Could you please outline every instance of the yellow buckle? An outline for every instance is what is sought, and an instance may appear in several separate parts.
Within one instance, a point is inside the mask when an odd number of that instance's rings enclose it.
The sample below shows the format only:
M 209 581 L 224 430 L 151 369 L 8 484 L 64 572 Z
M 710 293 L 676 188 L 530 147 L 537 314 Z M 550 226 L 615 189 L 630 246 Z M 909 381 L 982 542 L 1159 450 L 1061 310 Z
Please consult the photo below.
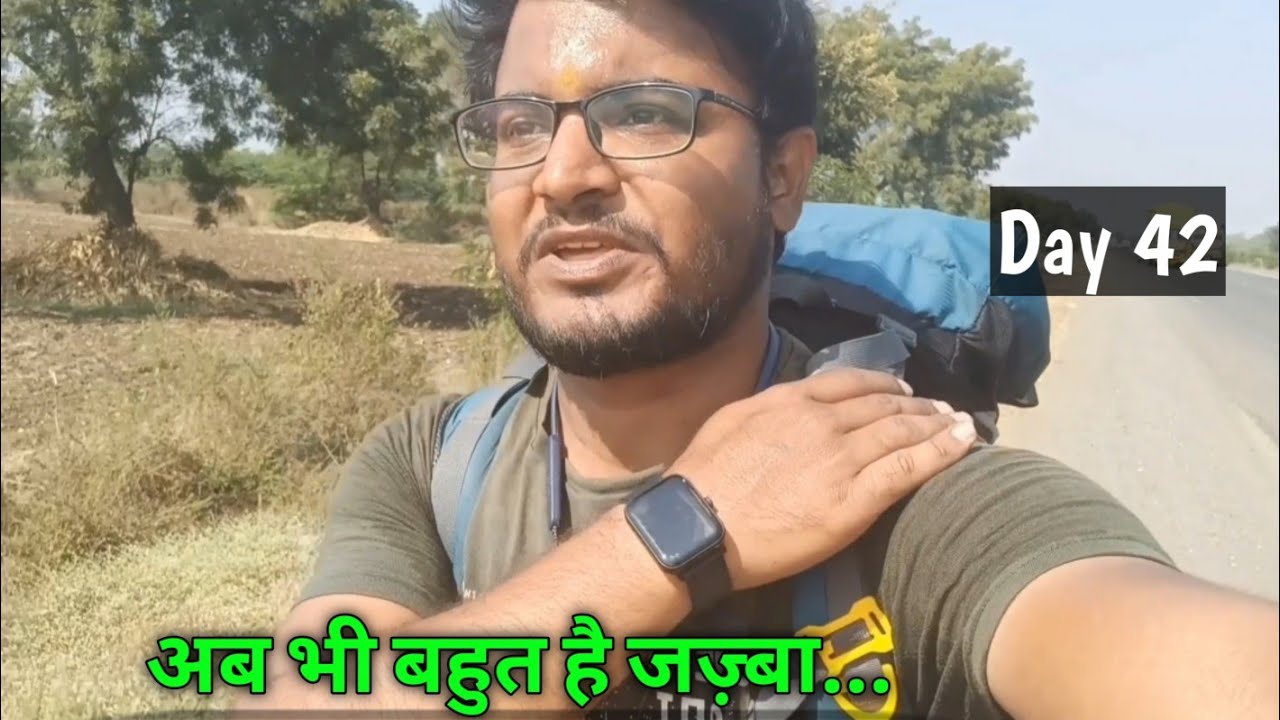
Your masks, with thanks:
M 847 670 L 872 655 L 889 656 L 894 648 L 891 623 L 888 617 L 879 606 L 875 598 L 868 596 L 854 603 L 846 614 L 822 626 L 808 626 L 797 632 L 797 636 L 818 637 L 824 640 L 819 656 L 829 676 L 843 678 Z M 836 703 L 847 715 L 856 720 L 887 720 L 895 715 L 898 699 L 898 687 L 895 669 L 890 663 L 881 662 L 882 675 L 889 681 L 889 691 L 882 706 L 874 711 L 865 711 L 855 704 L 846 687 L 834 697 Z M 867 640 L 839 655 L 831 638 L 860 622 L 864 623 L 869 635 Z

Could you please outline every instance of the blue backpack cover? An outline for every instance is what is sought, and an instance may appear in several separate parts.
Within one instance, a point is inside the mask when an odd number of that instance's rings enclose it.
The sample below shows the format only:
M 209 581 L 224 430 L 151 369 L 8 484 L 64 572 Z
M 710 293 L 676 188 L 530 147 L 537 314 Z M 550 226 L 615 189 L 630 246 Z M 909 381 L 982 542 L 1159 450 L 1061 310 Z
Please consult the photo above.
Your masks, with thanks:
M 995 441 L 999 404 L 1027 407 L 1036 405 L 1035 383 L 1049 363 L 1049 312 L 1045 297 L 1005 297 L 990 295 L 989 223 L 929 210 L 808 203 L 773 272 L 770 319 L 815 351 L 815 362 L 842 362 L 863 366 L 871 356 L 857 343 L 876 338 L 871 366 L 903 374 L 919 395 L 942 400 L 973 415 L 979 435 L 988 442 Z M 824 637 L 819 677 L 864 678 L 869 688 L 876 678 L 887 678 L 896 690 L 886 697 L 815 696 L 803 702 L 793 697 L 774 698 L 756 706 L 787 712 L 798 710 L 890 718 L 905 705 L 897 694 L 890 622 L 873 597 L 880 571 L 857 544 L 794 580 L 792 607 L 796 634 Z M 467 537 L 470 520 L 508 418 L 526 385 L 543 363 L 528 353 L 509 368 L 503 381 L 463 397 L 449 411 L 438 436 L 430 491 L 437 528 L 451 559 L 459 592 L 467 586 Z
M 785 250 L 775 270 L 771 314 L 775 322 L 816 351 L 884 328 L 886 323 L 909 329 L 915 338 L 905 376 L 920 395 L 945 400 L 958 409 L 972 413 L 985 440 L 995 441 L 999 403 L 1028 408 L 1038 404 L 1034 384 L 1049 363 L 1049 310 L 1044 296 L 1011 297 L 990 295 L 989 223 L 924 209 L 898 209 L 839 204 L 808 203 L 796 228 L 787 237 Z

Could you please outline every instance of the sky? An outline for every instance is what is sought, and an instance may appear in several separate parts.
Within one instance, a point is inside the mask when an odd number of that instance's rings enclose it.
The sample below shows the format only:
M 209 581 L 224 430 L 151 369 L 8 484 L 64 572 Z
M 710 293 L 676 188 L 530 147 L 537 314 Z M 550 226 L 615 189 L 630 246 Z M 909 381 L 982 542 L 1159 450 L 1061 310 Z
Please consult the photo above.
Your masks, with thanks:
M 982 42 L 1011 49 L 1013 57 L 1023 60 L 1039 120 L 1033 129 L 1012 145 L 1010 154 L 987 182 L 997 185 L 1210 185 L 1227 187 L 1227 232 L 1255 233 L 1280 219 L 1280 10 L 1275 0 L 1228 0 L 1218 3 L 1177 0 L 1075 0 L 1033 3 L 1008 0 L 894 0 L 876 3 L 889 8 L 899 20 L 917 16 L 925 27 L 963 48 Z M 440 0 L 412 0 L 424 11 L 436 8 Z M 850 3 L 832 0 L 837 8 Z

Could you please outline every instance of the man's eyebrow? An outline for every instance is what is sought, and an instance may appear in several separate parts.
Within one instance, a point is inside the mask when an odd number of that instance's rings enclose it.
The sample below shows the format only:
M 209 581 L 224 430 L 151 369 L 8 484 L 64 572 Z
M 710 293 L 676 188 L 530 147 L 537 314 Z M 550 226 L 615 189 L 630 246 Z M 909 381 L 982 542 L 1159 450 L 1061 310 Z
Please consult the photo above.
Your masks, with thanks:
M 496 95 L 494 99 L 507 98 L 532 98 L 547 99 L 546 96 L 534 91 L 528 90 L 513 90 Z
M 601 91 L 617 87 L 642 83 L 659 83 L 681 85 L 686 84 L 663 76 L 642 76 L 632 78 L 584 86 L 584 91 L 581 97 L 587 97 Z M 519 89 L 505 92 L 495 97 L 500 98 L 534 98 L 546 100 L 551 100 L 545 94 L 532 90 Z

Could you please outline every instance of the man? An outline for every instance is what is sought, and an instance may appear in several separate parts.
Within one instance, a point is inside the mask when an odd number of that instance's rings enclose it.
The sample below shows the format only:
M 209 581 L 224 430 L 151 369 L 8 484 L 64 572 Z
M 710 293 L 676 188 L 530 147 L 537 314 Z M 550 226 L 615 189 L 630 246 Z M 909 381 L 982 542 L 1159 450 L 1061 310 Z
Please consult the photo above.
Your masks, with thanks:
M 880 545 L 883 561 L 874 598 L 892 625 L 897 692 L 905 709 L 932 717 L 1101 718 L 1277 715 L 1277 606 L 1181 575 L 1139 522 L 1094 484 L 1051 460 L 1024 451 L 975 446 L 972 419 L 920 397 L 890 375 L 842 369 L 802 379 L 809 350 L 783 335 L 776 386 L 755 394 L 769 343 L 767 292 L 771 262 L 799 217 L 815 153 L 816 78 L 813 19 L 802 0 L 531 0 L 455 2 L 477 105 L 458 116 L 458 138 L 467 162 L 489 171 L 488 208 L 495 253 L 511 309 L 525 337 L 551 366 L 526 388 L 499 444 L 469 537 L 480 546 L 468 575 L 475 597 L 459 598 L 429 492 L 439 421 L 454 397 L 432 397 L 377 428 L 350 460 L 337 490 L 314 577 L 280 629 L 278 649 L 297 633 L 321 637 L 331 616 L 351 611 L 379 635 L 563 637 L 574 612 L 591 612 L 613 638 L 679 633 L 741 612 L 752 635 L 787 633 L 786 582 L 859 539 Z M 264 707 L 440 708 L 441 698 L 403 690 L 389 676 L 391 658 L 376 654 L 373 695 L 341 698 L 302 683 L 286 658 L 274 671 Z M 721 582 L 666 571 L 661 509 L 712 505 L 725 537 L 694 549 L 720 561 Z M 557 672 L 564 664 L 553 640 L 542 694 L 489 692 L 494 709 L 576 711 Z M 549 429 L 555 422 L 564 441 L 567 537 L 556 541 L 547 525 Z M 592 707 L 649 707 L 681 717 L 688 708 L 667 696 L 656 703 L 633 685 Z M 623 678 L 622 651 L 610 655 L 610 678 Z

